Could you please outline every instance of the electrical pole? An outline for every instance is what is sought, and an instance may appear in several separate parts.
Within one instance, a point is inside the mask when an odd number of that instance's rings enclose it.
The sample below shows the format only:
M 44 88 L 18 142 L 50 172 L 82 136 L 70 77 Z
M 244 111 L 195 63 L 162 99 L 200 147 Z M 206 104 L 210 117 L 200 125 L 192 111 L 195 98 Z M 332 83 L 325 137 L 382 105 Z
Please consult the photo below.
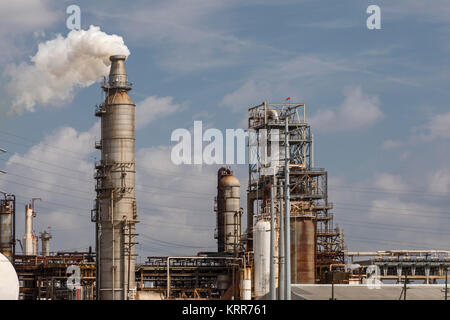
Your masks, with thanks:
M 285 195 L 284 193 L 285 199 L 285 256 L 285 282 L 286 280 L 285 291 L 286 291 L 285 296 L 286 300 L 291 300 L 291 272 L 290 249 L 290 196 L 289 167 L 290 159 L 289 136 L 289 126 L 288 122 L 289 112 L 289 108 L 286 114 L 285 125 Z

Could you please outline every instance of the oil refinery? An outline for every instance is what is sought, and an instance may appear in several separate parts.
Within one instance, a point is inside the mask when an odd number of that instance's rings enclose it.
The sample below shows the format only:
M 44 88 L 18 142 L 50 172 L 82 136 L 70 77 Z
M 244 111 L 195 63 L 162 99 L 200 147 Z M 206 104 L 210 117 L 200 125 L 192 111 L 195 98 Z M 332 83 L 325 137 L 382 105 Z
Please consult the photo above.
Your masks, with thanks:
M 102 84 L 103 102 L 95 107 L 95 115 L 101 120 L 101 139 L 94 145 L 101 153 L 101 159 L 95 162 L 95 172 L 91 185 L 97 193 L 90 217 L 95 227 L 95 245 L 83 252 L 52 251 L 52 241 L 56 240 L 50 229 L 36 235 L 32 224 L 39 216 L 36 211 L 36 202 L 41 198 L 34 198 L 23 208 L 17 205 L 15 195 L 3 191 L 0 206 L 0 259 L 8 260 L 11 264 L 2 263 L 0 267 L 10 268 L 4 273 L 13 283 L 16 276 L 9 265 L 14 267 L 19 285 L 19 300 L 236 300 L 379 299 L 432 299 L 441 300 L 447 298 L 447 269 L 450 264 L 450 250 L 423 250 L 349 251 L 345 242 L 344 230 L 334 223 L 333 204 L 328 195 L 328 171 L 315 166 L 313 129 L 308 123 L 305 104 L 285 101 L 280 103 L 266 102 L 248 107 L 248 160 L 248 186 L 245 199 L 241 199 L 241 184 L 230 166 L 217 166 L 217 195 L 209 201 L 215 205 L 210 214 L 216 217 L 214 236 L 217 242 L 217 250 L 199 252 L 193 256 L 148 256 L 143 263 L 138 263 L 136 249 L 139 237 L 135 229 L 141 215 L 136 201 L 135 124 L 135 108 L 125 66 L 126 55 L 111 55 L 109 79 Z M 25 218 L 24 237 L 16 232 L 18 216 Z M 21 255 L 16 251 L 19 244 L 21 248 Z

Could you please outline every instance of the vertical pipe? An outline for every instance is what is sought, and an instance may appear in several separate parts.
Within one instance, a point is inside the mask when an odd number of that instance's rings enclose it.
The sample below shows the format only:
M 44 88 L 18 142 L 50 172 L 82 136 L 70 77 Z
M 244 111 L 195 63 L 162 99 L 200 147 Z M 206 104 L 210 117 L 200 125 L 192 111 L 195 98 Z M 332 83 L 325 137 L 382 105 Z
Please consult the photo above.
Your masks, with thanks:
M 111 214 L 112 234 L 112 268 L 111 266 L 112 274 L 112 300 L 115 300 L 115 237 L 114 218 L 114 189 L 112 189 L 111 192 L 111 208 L 110 212 Z
M 167 295 L 166 299 L 169 299 L 170 297 L 170 257 L 168 257 L 167 260 Z
M 127 290 L 127 295 L 126 300 L 130 299 L 129 298 L 129 294 L 131 277 L 131 246 L 135 244 L 130 243 L 132 242 L 131 233 L 132 232 L 131 227 L 131 223 L 128 223 L 128 229 L 129 241 L 128 260 L 128 271 Z
M 280 227 L 279 234 L 279 279 L 279 300 L 284 300 L 285 298 L 285 265 L 284 267 L 285 261 L 284 238 L 284 217 L 283 210 L 280 205 L 279 224 L 279 229 Z M 281 189 L 281 182 L 280 184 L 280 191 Z M 281 196 L 280 198 L 280 204 L 281 202 Z
M 448 286 L 448 267 L 446 267 L 445 272 L 445 300 L 449 299 L 448 298 L 448 288 L 447 290 Z
M 290 243 L 290 198 L 289 165 L 290 160 L 289 139 L 289 123 L 288 114 L 286 114 L 285 129 L 285 193 L 284 195 L 285 199 L 285 249 L 285 282 L 286 280 L 285 291 L 286 291 L 285 296 L 286 300 L 291 300 L 291 271 L 290 250 L 291 252 Z
M 331 283 L 332 291 L 331 300 L 335 300 L 334 295 L 334 271 L 331 272 L 332 278 Z
M 96 275 L 95 273 L 96 279 L 96 286 L 95 290 L 96 296 L 96 300 L 100 300 L 100 278 L 99 274 L 100 268 L 100 259 L 99 240 L 99 225 L 98 221 L 99 211 L 97 211 L 96 216 L 95 230 L 96 244 L 95 242 L 96 248 L 96 262 L 95 260 L 96 266 Z
M 407 272 L 405 269 L 405 274 L 404 287 L 404 300 L 406 300 L 406 296 L 407 284 L 407 275 L 406 271 Z
M 275 267 L 276 263 L 275 248 L 275 208 L 274 203 L 276 195 L 276 177 L 274 173 L 273 179 L 273 183 L 271 189 L 271 208 L 270 206 L 271 213 L 271 217 L 270 240 L 270 300 L 276 300 L 275 281 Z
M 12 262 L 14 266 L 15 264 L 15 256 L 16 238 L 16 196 L 14 195 L 12 195 L 13 203 L 13 240 L 12 238 L 13 244 L 13 257 Z
M 311 169 L 314 169 L 314 134 L 312 134 L 311 137 Z

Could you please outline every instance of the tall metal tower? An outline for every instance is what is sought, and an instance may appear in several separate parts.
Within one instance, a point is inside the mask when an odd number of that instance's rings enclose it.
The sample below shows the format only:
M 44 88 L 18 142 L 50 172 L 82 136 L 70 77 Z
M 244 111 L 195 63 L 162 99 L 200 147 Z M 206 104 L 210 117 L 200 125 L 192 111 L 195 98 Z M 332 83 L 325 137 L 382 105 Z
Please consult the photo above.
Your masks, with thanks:
M 343 261 L 343 241 L 340 230 L 335 229 L 333 225 L 333 217 L 329 212 L 332 208 L 332 204 L 328 202 L 327 171 L 321 168 L 315 168 L 313 162 L 313 139 L 310 127 L 306 121 L 306 105 L 298 103 L 265 103 L 249 108 L 248 115 L 249 139 L 249 181 L 247 215 L 247 250 L 251 251 L 259 244 L 253 243 L 252 228 L 260 220 L 271 221 L 272 214 L 274 229 L 275 246 L 271 251 L 271 255 L 276 255 L 274 260 L 280 265 L 279 274 L 280 278 L 291 275 L 291 283 L 314 283 L 318 281 L 320 271 L 333 263 Z M 288 237 L 279 238 L 279 231 L 284 228 L 290 230 Z M 287 243 L 289 255 L 283 258 L 282 248 Z M 290 270 L 283 269 L 282 264 L 290 259 Z M 289 221 L 284 220 L 286 215 Z
M 7 257 L 9 261 L 14 262 L 15 250 L 15 243 L 16 239 L 15 230 L 15 223 L 16 203 L 15 196 L 13 195 L 0 192 L 5 198 L 0 200 L 0 252 Z
M 95 115 L 101 118 L 101 141 L 96 143 L 96 148 L 101 150 L 101 160 L 96 163 L 96 170 L 95 177 L 97 181 L 96 187 L 97 197 L 92 219 L 96 224 L 97 280 L 97 299 L 108 300 L 122 300 L 134 299 L 136 294 L 135 279 L 135 223 L 137 223 L 137 209 L 135 197 L 135 105 L 127 93 L 131 89 L 131 85 L 127 80 L 124 62 L 126 57 L 122 55 L 110 56 L 111 66 L 108 83 L 102 85 L 105 95 L 104 103 L 96 107 Z
M 215 199 L 215 209 L 217 217 L 216 228 L 216 235 L 215 237 L 218 241 L 218 252 L 225 253 L 232 253 L 236 254 L 240 251 L 241 238 L 241 220 L 242 210 L 240 207 L 240 181 L 234 176 L 232 171 L 228 168 L 223 167 L 218 170 L 218 191 L 217 196 Z

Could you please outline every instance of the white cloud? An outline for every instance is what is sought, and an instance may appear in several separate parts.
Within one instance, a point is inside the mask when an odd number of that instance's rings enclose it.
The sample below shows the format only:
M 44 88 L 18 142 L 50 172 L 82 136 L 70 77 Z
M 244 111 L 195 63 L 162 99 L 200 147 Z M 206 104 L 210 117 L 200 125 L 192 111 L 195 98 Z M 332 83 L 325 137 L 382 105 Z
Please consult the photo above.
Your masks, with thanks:
M 224 95 L 219 104 L 223 107 L 229 108 L 234 112 L 246 112 L 248 106 L 259 104 L 263 101 L 283 101 L 287 97 L 291 97 L 291 101 L 300 102 L 305 92 L 310 93 L 317 89 L 317 83 L 323 83 L 324 79 L 330 79 L 334 76 L 343 73 L 368 74 L 361 62 L 333 58 L 302 55 L 289 59 L 283 59 L 279 61 L 254 70 L 238 88 Z M 328 110 L 317 116 L 316 120 L 327 125 L 326 130 L 339 131 L 344 129 L 340 122 L 333 123 L 334 117 L 342 115 L 339 119 L 344 121 L 351 130 L 356 126 L 370 125 L 380 119 L 382 115 L 377 97 L 372 97 L 365 95 L 359 87 L 344 89 L 346 99 L 339 110 Z
M 380 103 L 378 98 L 374 96 L 369 96 L 362 92 L 361 88 L 357 87 L 344 89 L 345 100 L 336 110 L 328 109 L 317 112 L 308 121 L 315 130 L 321 132 L 333 132 L 346 131 L 369 127 L 375 123 L 383 117 L 383 113 L 380 108 Z
M 267 100 L 272 94 L 272 90 L 267 83 L 260 83 L 256 84 L 255 80 L 249 80 L 242 86 L 236 90 L 230 93 L 225 95 L 222 99 L 220 103 L 221 105 L 230 108 L 234 112 L 247 112 L 249 106 L 258 104 L 263 101 Z
M 428 188 L 429 192 L 441 193 L 441 194 L 450 192 L 450 168 L 442 168 L 444 169 L 439 169 L 437 170 L 429 176 L 428 181 Z
M 450 18 L 450 3 L 446 0 L 434 0 L 432 5 L 430 5 L 426 2 L 419 0 L 399 0 L 391 2 L 387 2 L 383 5 L 383 9 L 387 14 L 383 15 L 388 19 L 396 19 L 409 17 L 413 16 L 416 20 L 420 20 L 436 22 L 449 22 Z
M 41 232 L 49 226 L 53 235 L 52 250 L 85 249 L 94 243 L 93 225 L 90 220 L 90 212 L 95 198 L 93 172 L 93 163 L 94 141 L 100 137 L 100 125 L 98 121 L 90 130 L 81 132 L 67 126 L 57 129 L 23 154 L 12 155 L 4 168 L 8 173 L 0 182 L 0 189 L 16 194 L 18 198 L 19 209 L 32 197 L 40 197 L 44 200 L 36 204 L 38 215 L 35 221 L 35 233 Z M 214 251 L 216 247 L 214 232 L 216 220 L 213 206 L 216 189 L 217 166 L 176 166 L 170 161 L 171 146 L 159 146 L 137 150 L 136 157 L 136 192 L 139 220 L 138 233 L 143 236 L 138 237 L 138 251 L 143 262 L 148 254 L 195 254 L 199 251 Z M 23 234 L 23 219 L 18 219 L 18 238 Z M 245 169 L 240 177 L 242 182 L 241 195 L 245 194 Z M 162 245 L 146 237 L 174 243 Z M 18 217 L 22 217 L 21 210 L 18 210 Z
M 381 147 L 384 149 L 391 149 L 400 147 L 404 146 L 405 143 L 401 141 L 397 140 L 389 139 L 383 142 Z
M 64 20 L 64 12 L 59 13 L 49 5 L 49 1 L 43 0 L 17 0 L 13 1 L 0 1 L 0 40 L 2 43 L 2 53 L 0 56 L 0 63 L 6 61 L 23 52 L 15 44 L 16 37 L 35 32 L 40 33 L 46 28 L 54 24 L 59 19 Z
M 92 225 L 89 217 L 95 195 L 92 175 L 93 171 L 93 165 L 89 158 L 94 149 L 95 136 L 100 136 L 100 127 L 98 121 L 92 128 L 85 132 L 80 132 L 70 127 L 62 127 L 54 131 L 23 154 L 13 154 L 6 163 L 6 170 L 8 174 L 0 182 L 0 188 L 17 195 L 18 207 L 17 233 L 19 239 L 23 233 L 23 206 L 33 197 L 40 197 L 43 201 L 36 204 L 38 214 L 35 220 L 35 232 L 39 233 L 51 225 L 53 235 L 52 250 L 86 247 L 93 242 Z
M 411 146 L 419 143 L 435 141 L 441 139 L 450 139 L 450 112 L 445 112 L 447 113 L 437 114 L 431 117 L 424 123 L 412 129 L 413 132 L 410 137 L 404 140 L 395 140 L 389 139 L 383 142 L 382 148 L 388 149 Z
M 349 185 L 343 178 L 331 178 L 330 187 L 330 199 L 335 205 L 334 213 L 335 221 L 339 222 L 339 226 L 344 228 L 346 241 L 349 251 L 365 250 L 412 249 L 445 249 L 445 245 L 448 241 L 448 235 L 447 231 L 450 221 L 446 211 L 446 205 L 436 198 L 429 196 L 424 188 L 423 181 L 427 181 L 427 174 L 422 175 L 418 180 L 407 174 L 402 175 L 383 172 L 372 177 Z
M 378 188 L 385 191 L 403 192 L 408 190 L 409 189 L 407 184 L 405 183 L 400 175 L 395 175 L 387 173 L 383 173 L 379 174 L 374 178 L 373 185 Z
M 136 104 L 136 129 L 141 129 L 156 119 L 159 119 L 171 115 L 177 111 L 181 110 L 181 106 L 173 103 L 173 97 L 164 97 L 150 96 L 145 99 L 141 101 Z
M 249 49 L 251 45 L 246 41 L 236 37 L 230 31 L 215 26 L 215 17 L 219 16 L 223 11 L 236 5 L 237 1 L 218 1 L 198 0 L 190 1 L 188 5 L 182 0 L 168 1 L 142 2 L 138 7 L 128 7 L 125 14 L 120 5 L 111 5 L 107 10 L 103 7 L 101 11 L 97 9 L 90 9 L 98 18 L 106 20 L 115 19 L 129 40 L 134 42 L 138 45 L 142 45 L 142 40 L 147 45 L 157 47 L 159 53 L 157 60 L 164 69 L 178 73 L 184 73 L 213 68 L 235 65 L 243 55 L 243 50 Z M 118 6 L 121 11 L 117 11 Z
M 181 244 L 200 246 L 205 248 L 165 248 L 153 249 L 152 254 L 161 254 L 170 250 L 174 253 L 187 255 L 194 254 L 199 251 L 214 251 L 216 244 L 214 239 L 215 215 L 213 209 L 213 201 L 216 188 L 216 167 L 208 166 L 173 165 L 170 159 L 171 151 L 170 145 L 139 149 L 136 159 L 137 167 L 137 192 L 139 220 L 145 223 L 138 225 L 138 233 L 150 236 L 154 238 Z M 142 251 L 148 251 L 148 243 L 142 241 Z
M 1 32 L 6 32 L 5 28 L 9 27 L 10 31 L 30 32 L 49 25 L 54 22 L 57 17 L 57 13 L 50 8 L 49 1 L 41 0 L 17 0 L 13 1 L 4 1 L 0 2 L 0 24 L 2 25 Z
M 425 123 L 422 127 L 418 128 L 419 133 L 418 137 L 424 140 L 446 139 L 450 139 L 450 112 L 446 112 L 448 113 L 439 114 L 432 117 Z

